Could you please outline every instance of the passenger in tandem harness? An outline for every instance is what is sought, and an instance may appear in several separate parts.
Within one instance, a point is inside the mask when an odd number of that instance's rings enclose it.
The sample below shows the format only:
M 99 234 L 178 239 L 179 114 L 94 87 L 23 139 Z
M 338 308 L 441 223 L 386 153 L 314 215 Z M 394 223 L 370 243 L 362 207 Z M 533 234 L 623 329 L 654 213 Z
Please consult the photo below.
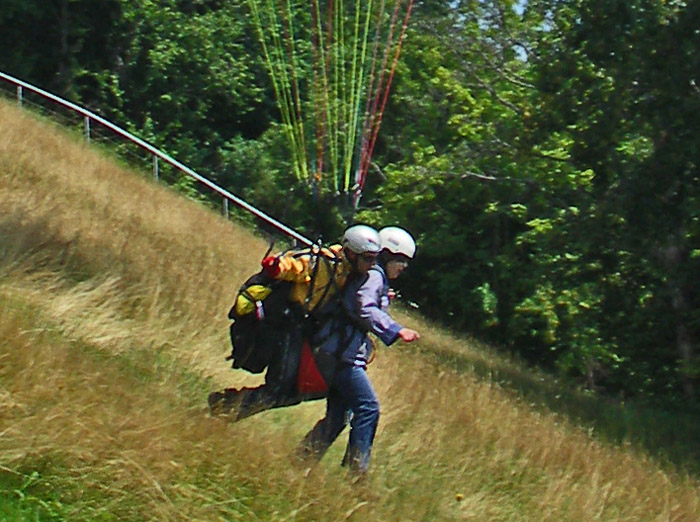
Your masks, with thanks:
M 371 451 L 380 413 L 378 400 L 366 372 L 367 363 L 371 360 L 373 346 L 368 337 L 368 332 L 375 333 L 384 344 L 390 345 L 399 339 L 411 343 L 421 338 L 417 331 L 403 327 L 387 313 L 393 292 L 389 289 L 389 281 L 398 278 L 415 254 L 416 246 L 412 236 L 406 231 L 397 227 L 388 227 L 381 230 L 382 249 L 375 266 L 372 259 L 364 256 L 360 269 L 352 275 L 342 294 L 340 305 L 345 309 L 345 313 L 336 315 L 322 326 L 316 338 L 320 354 L 329 354 L 338 361 L 327 396 L 326 414 L 307 435 L 298 449 L 299 456 L 304 460 L 319 461 L 349 422 L 350 426 L 349 440 L 343 463 L 361 475 L 368 471 Z

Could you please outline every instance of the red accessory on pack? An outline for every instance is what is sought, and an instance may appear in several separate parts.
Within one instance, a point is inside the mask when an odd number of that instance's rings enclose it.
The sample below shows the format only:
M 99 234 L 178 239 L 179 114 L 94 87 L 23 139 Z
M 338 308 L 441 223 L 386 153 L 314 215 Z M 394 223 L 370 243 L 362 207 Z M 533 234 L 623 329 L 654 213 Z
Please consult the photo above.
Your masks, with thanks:
M 270 278 L 275 278 L 280 272 L 279 262 L 279 258 L 275 256 L 269 256 L 261 261 L 262 269 L 264 275 Z
M 315 362 L 308 340 L 304 340 L 301 352 L 301 356 L 297 378 L 297 389 L 300 394 L 313 394 L 326 392 L 328 387 Z

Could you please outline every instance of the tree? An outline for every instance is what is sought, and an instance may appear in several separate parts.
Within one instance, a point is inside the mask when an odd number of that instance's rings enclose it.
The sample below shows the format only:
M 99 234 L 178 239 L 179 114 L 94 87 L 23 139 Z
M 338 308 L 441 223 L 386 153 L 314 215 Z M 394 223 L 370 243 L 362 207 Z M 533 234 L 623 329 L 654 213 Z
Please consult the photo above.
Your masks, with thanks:
M 689 156 L 698 151 L 697 139 L 690 130 L 693 111 L 697 111 L 697 99 L 692 92 L 692 80 L 697 68 L 697 38 L 691 35 L 697 8 L 679 3 L 582 1 L 560 4 L 554 14 L 552 30 L 547 33 L 542 52 L 550 58 L 537 66 L 537 84 L 544 97 L 538 112 L 535 134 L 539 144 L 566 135 L 568 160 L 580 171 L 592 173 L 590 194 L 577 205 L 589 224 L 576 235 L 575 249 L 596 264 L 601 314 L 596 326 L 601 344 L 611 346 L 620 371 L 613 378 L 628 389 L 665 394 L 678 389 L 678 370 L 682 372 L 685 395 L 694 395 L 692 382 L 697 361 L 692 348 L 697 332 L 691 327 L 690 296 L 696 293 L 688 277 L 695 267 L 688 246 L 693 237 L 693 225 L 697 220 L 696 161 Z M 668 325 L 675 325 L 675 335 L 669 333 Z M 675 343 L 678 351 L 668 350 Z
M 89 87 L 96 87 L 87 82 L 87 78 L 114 65 L 112 47 L 118 31 L 117 21 L 121 14 L 121 0 L 48 0 L 44 1 L 30 0 L 6 0 L 0 12 L 0 62 L 6 72 L 31 82 L 36 83 L 53 92 L 75 99 L 81 91 L 79 83 L 85 81 Z M 93 16 L 98 11 L 100 16 Z

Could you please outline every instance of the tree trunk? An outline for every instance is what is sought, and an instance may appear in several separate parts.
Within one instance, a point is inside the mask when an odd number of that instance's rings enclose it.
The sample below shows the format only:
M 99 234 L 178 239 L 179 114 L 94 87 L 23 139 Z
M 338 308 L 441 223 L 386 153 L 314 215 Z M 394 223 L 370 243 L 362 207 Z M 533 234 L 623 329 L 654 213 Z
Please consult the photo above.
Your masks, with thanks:
M 689 312 L 688 301 L 686 297 L 687 292 L 685 287 L 684 266 L 688 251 L 682 244 L 684 235 L 680 234 L 672 238 L 671 245 L 664 250 L 663 258 L 669 275 L 668 283 L 675 320 L 675 336 L 677 352 L 680 358 L 679 372 L 684 393 L 688 399 L 695 399 L 696 393 L 692 373 L 687 370 L 694 368 L 695 358 L 695 348 L 688 322 Z
M 68 4 L 68 0 L 62 0 L 60 4 L 60 10 L 58 14 L 58 23 L 60 39 L 58 73 L 58 79 L 61 91 L 65 94 L 70 89 L 71 83 L 71 60 L 69 44 L 69 36 L 70 28 Z

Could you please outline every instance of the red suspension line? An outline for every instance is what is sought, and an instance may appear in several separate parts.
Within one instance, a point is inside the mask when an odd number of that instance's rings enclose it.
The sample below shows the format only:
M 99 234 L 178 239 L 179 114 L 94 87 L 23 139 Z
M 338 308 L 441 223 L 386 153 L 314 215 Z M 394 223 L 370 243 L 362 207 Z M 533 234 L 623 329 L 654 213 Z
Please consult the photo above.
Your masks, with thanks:
M 360 159 L 356 178 L 357 190 L 361 191 L 368 166 L 371 140 L 377 116 L 377 109 L 382 91 L 382 87 L 386 74 L 388 58 L 393 41 L 393 36 L 401 0 L 396 0 L 392 16 L 384 52 L 379 79 L 371 110 L 367 114 L 363 131 Z M 368 102 L 369 100 L 369 91 L 368 92 Z
M 358 165 L 358 175 L 360 166 L 364 161 L 364 157 L 368 140 L 369 132 L 371 125 L 371 121 L 378 102 L 378 94 L 374 98 L 374 106 L 372 106 L 372 102 L 376 72 L 377 56 L 379 48 L 380 30 L 381 25 L 380 22 L 383 17 L 386 3 L 385 0 L 382 1 L 377 19 L 378 21 L 375 30 L 375 37 L 371 63 L 370 78 L 367 90 L 367 99 L 365 111 L 365 117 L 363 123 L 363 128 L 361 134 L 361 150 L 360 161 Z M 386 50 L 384 59 L 386 61 Z M 356 184 L 358 180 L 356 175 Z M 389 39 L 392 39 L 390 34 Z
M 356 202 L 364 185 L 366 175 L 376 142 L 379 130 L 388 98 L 395 71 L 397 65 L 412 9 L 413 4 L 413 0 L 409 0 L 406 14 L 403 21 L 401 33 L 394 56 L 386 87 L 385 86 L 384 93 L 380 109 L 372 130 L 372 135 L 367 152 L 363 156 L 363 160 L 359 172 L 358 189 L 356 193 Z

